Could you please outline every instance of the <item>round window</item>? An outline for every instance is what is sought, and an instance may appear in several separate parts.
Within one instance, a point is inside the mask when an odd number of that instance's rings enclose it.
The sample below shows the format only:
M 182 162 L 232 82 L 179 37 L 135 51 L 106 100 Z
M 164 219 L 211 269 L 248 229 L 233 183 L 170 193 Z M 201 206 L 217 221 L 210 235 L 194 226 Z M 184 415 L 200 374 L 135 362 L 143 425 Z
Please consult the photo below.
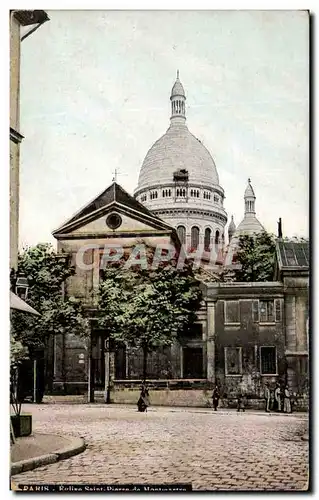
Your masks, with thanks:
M 116 213 L 113 213 L 109 215 L 108 216 L 106 219 L 106 225 L 113 230 L 118 228 L 122 224 L 122 220 L 120 216 Z

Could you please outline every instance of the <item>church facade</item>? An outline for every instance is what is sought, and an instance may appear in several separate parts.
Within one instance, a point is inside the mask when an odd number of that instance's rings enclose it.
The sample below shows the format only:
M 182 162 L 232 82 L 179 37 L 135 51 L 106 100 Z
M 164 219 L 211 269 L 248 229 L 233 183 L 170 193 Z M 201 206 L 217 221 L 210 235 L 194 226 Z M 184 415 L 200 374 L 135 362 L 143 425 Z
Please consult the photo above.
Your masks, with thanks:
M 142 357 L 123 346 L 110 346 L 105 332 L 98 330 L 94 321 L 101 265 L 105 247 L 132 249 L 141 242 L 149 246 L 165 245 L 184 246 L 187 254 L 202 247 L 204 258 L 213 254 L 216 267 L 232 265 L 236 244 L 241 234 L 253 234 L 264 230 L 256 216 L 254 191 L 249 179 L 244 196 L 244 219 L 236 228 L 233 217 L 228 227 L 228 247 L 224 238 L 227 216 L 224 206 L 225 193 L 220 184 L 215 162 L 203 144 L 190 133 L 186 124 L 186 95 L 178 75 L 171 92 L 171 116 L 169 130 L 149 149 L 142 166 L 134 196 L 130 195 L 115 182 L 54 232 L 59 251 L 71 254 L 77 272 L 66 284 L 65 293 L 81 299 L 87 307 L 91 319 L 92 333 L 90 347 L 74 336 L 57 336 L 51 340 L 47 355 L 48 391 L 85 394 L 89 384 L 91 401 L 93 396 L 105 398 L 106 391 L 113 402 L 135 403 L 141 380 Z M 293 247 L 294 269 L 280 268 L 285 247 L 277 248 L 278 269 L 274 281 L 265 283 L 219 283 L 206 281 L 202 283 L 203 301 L 193 333 L 168 349 L 156 352 L 148 360 L 148 372 L 153 404 L 167 404 L 208 406 L 213 385 L 219 385 L 225 405 L 233 405 L 239 391 L 246 394 L 252 406 L 262 406 L 265 382 L 287 384 L 300 398 L 306 393 L 307 367 L 307 282 L 309 275 L 308 249 L 302 248 L 304 259 L 300 259 L 300 247 Z M 294 302 L 291 297 L 293 286 L 287 287 L 289 271 L 299 285 Z M 293 331 L 293 320 L 298 316 L 298 328 Z M 287 324 L 287 311 L 290 311 L 291 325 Z M 293 350 L 287 358 L 287 346 Z M 298 346 L 292 339 L 299 337 Z

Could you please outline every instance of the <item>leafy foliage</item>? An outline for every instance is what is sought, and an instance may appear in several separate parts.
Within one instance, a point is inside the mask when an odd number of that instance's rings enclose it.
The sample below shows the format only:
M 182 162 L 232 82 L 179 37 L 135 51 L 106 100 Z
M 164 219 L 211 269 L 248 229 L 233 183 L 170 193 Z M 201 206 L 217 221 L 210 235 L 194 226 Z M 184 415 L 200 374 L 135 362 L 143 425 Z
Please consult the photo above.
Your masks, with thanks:
M 186 263 L 182 270 L 177 269 L 173 262 L 160 264 L 156 270 L 151 267 L 152 251 L 148 256 L 148 268 L 144 269 L 139 266 L 127 268 L 124 260 L 116 264 L 107 266 L 104 270 L 100 286 L 99 307 L 100 316 L 99 323 L 109 334 L 111 338 L 118 342 L 123 342 L 131 348 L 142 349 L 144 354 L 144 361 L 143 378 L 146 379 L 146 359 L 148 353 L 158 348 L 172 345 L 174 339 L 185 332 L 196 321 L 196 313 L 201 303 L 201 294 L 198 282 L 194 276 L 190 265 Z
M 47 244 L 38 244 L 37 246 L 29 248 L 19 257 L 18 272 L 23 272 L 28 280 L 29 288 L 26 302 L 39 312 L 40 316 L 28 314 L 18 311 L 12 311 L 11 317 L 12 335 L 14 342 L 19 341 L 23 346 L 28 347 L 30 353 L 37 349 L 43 348 L 48 335 L 71 332 L 78 334 L 82 334 L 88 330 L 88 325 L 81 303 L 72 297 L 65 298 L 62 292 L 63 286 L 68 277 L 74 274 L 74 269 L 70 265 L 69 256 L 55 253 L 51 245 Z
M 236 262 L 240 264 L 240 269 L 234 270 L 235 281 L 248 282 L 257 282 L 272 281 L 274 274 L 276 254 L 275 245 L 275 240 L 274 236 L 266 232 L 262 232 L 253 236 L 245 235 L 240 236 L 238 249 L 236 253 Z

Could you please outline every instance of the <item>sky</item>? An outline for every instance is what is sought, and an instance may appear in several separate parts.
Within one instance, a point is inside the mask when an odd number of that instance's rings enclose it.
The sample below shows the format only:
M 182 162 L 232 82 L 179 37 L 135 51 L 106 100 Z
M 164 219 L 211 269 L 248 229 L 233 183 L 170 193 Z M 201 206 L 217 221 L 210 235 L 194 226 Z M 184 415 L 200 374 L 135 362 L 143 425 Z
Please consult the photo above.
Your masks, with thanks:
M 129 193 L 133 194 L 144 157 L 151 146 L 168 129 L 170 113 L 170 93 L 178 70 L 187 95 L 186 108 L 188 129 L 203 143 L 213 156 L 226 198 L 224 205 L 230 219 L 233 214 L 237 226 L 244 216 L 244 193 L 249 176 L 256 195 L 256 216 L 268 231 L 276 234 L 278 217 L 282 218 L 284 236 L 308 236 L 309 198 L 309 163 L 308 16 L 305 11 L 49 11 L 50 21 L 22 42 L 21 79 L 21 134 L 25 137 L 21 146 L 20 209 L 20 248 L 40 242 L 55 242 L 50 233 L 110 185 L 115 169 L 119 170 L 118 181 Z

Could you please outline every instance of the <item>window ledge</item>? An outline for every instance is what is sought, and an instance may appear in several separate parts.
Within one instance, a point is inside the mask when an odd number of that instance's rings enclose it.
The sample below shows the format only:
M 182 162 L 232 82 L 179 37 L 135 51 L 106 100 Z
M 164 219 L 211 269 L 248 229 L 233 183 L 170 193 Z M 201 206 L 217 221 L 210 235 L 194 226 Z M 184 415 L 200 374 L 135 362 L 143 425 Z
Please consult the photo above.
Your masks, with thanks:
M 274 376 L 278 376 L 278 373 L 268 374 L 262 374 L 262 373 L 259 375 L 264 376 L 273 377 Z
M 276 324 L 276 322 L 260 322 L 258 323 L 262 326 L 275 326 Z
M 242 374 L 225 374 L 225 377 L 242 377 Z
M 224 326 L 239 326 L 242 324 L 239 322 L 235 322 L 237 323 L 224 323 Z

